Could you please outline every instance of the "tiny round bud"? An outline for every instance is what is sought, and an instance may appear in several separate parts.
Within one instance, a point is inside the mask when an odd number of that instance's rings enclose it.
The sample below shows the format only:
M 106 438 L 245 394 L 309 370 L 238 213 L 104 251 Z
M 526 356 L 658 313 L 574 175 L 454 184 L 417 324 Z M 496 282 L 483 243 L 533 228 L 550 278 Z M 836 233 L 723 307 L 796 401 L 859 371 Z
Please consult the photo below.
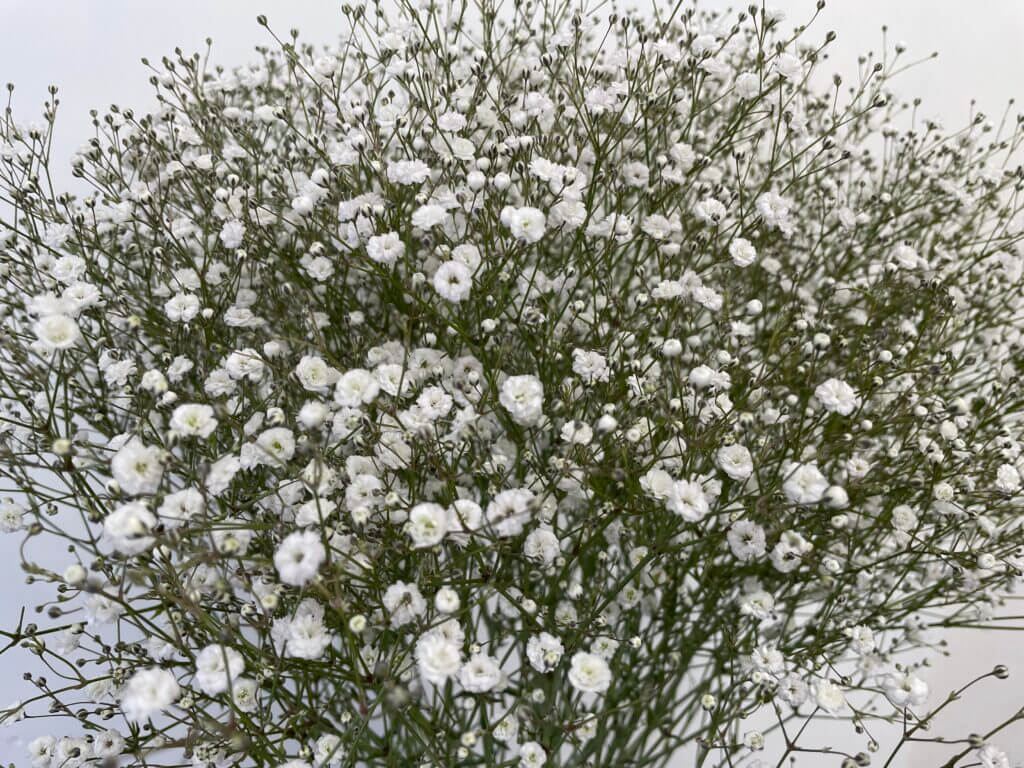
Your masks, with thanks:
M 459 609 L 460 605 L 460 599 L 456 591 L 450 587 L 443 587 L 435 594 L 435 605 L 440 612 L 448 614 L 453 613 Z

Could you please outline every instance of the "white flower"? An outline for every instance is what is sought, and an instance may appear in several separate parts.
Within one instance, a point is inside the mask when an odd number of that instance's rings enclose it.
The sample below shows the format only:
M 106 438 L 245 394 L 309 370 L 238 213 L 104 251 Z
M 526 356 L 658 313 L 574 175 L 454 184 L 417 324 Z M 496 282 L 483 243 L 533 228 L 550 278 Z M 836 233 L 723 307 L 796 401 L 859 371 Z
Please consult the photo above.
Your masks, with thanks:
M 519 754 L 520 760 L 520 768 L 540 768 L 546 764 L 547 760 L 547 755 L 544 749 L 538 742 L 531 741 L 525 743 L 520 746 Z
M 645 217 L 641 225 L 641 230 L 654 239 L 660 241 L 667 240 L 674 232 L 678 231 L 680 225 L 677 220 L 671 220 L 659 214 L 656 214 Z
M 91 752 L 90 743 L 81 738 L 63 737 L 57 741 L 52 761 L 53 765 L 63 768 L 78 768 L 84 765 Z
M 571 684 L 578 690 L 586 692 L 604 693 L 610 685 L 612 677 L 610 669 L 606 661 L 598 655 L 578 650 L 572 657 L 568 678 Z
M 420 411 L 421 416 L 428 421 L 433 422 L 449 414 L 454 402 L 453 398 L 439 386 L 430 386 L 423 390 L 417 399 L 416 406 Z
M 451 255 L 452 259 L 462 262 L 467 266 L 471 273 L 476 271 L 482 262 L 482 258 L 479 249 L 474 245 L 469 243 L 465 243 L 459 245 L 452 249 Z
M 401 185 L 418 185 L 425 181 L 430 175 L 430 167 L 425 163 L 419 160 L 403 160 L 389 163 L 387 170 L 387 177 L 390 182 Z
M 257 446 L 269 457 L 278 463 L 287 463 L 295 454 L 296 443 L 294 434 L 291 429 L 284 427 L 275 427 L 263 431 L 256 439 Z
M 797 504 L 806 505 L 816 504 L 822 500 L 829 487 L 829 483 L 814 463 L 797 463 L 789 462 L 783 465 L 783 473 L 785 478 L 782 488 L 784 493 L 789 500 Z
M 942 502 L 952 502 L 956 496 L 956 489 L 949 483 L 944 481 L 938 483 L 933 487 L 932 494 L 935 499 Z
M 894 706 L 901 709 L 907 707 L 919 707 L 925 704 L 929 693 L 929 688 L 927 683 L 914 675 L 907 673 L 890 674 L 883 680 L 883 688 L 886 695 Z
M 593 438 L 593 430 L 589 425 L 582 421 L 572 420 L 565 423 L 560 431 L 561 438 L 566 442 L 578 445 L 589 445 Z
M 488 505 L 486 511 L 486 519 L 498 537 L 510 537 L 519 535 L 522 531 L 525 524 L 531 517 L 531 505 L 533 501 L 533 494 L 528 489 L 513 489 L 499 492 Z
M 732 261 L 737 267 L 744 268 L 753 263 L 757 257 L 757 253 L 755 248 L 748 240 L 741 238 L 736 238 L 729 244 L 729 254 Z
M 164 304 L 164 309 L 168 319 L 172 322 L 176 322 L 187 323 L 192 321 L 199 313 L 201 306 L 199 298 L 191 293 L 180 292 L 176 294 Z
M 514 714 L 508 712 L 496 723 L 492 729 L 492 734 L 496 740 L 507 745 L 513 745 L 518 735 L 518 723 Z
M 389 395 L 396 397 L 407 395 L 413 386 L 412 378 L 402 365 L 397 363 L 384 363 L 374 368 L 374 375 L 380 389 Z
M 445 300 L 456 303 L 460 302 L 469 296 L 472 286 L 472 275 L 468 266 L 461 261 L 451 260 L 440 265 L 433 276 L 433 285 L 437 293 Z
M 138 437 L 134 436 L 120 448 L 111 460 L 111 473 L 123 492 L 129 495 L 153 494 L 158 490 L 163 475 L 162 452 L 161 448 L 144 445 Z
M 390 617 L 390 627 L 397 628 L 412 621 L 418 617 L 423 616 L 426 610 L 426 602 L 417 586 L 413 584 L 399 581 L 389 586 L 383 596 L 383 605 Z
M 872 653 L 875 649 L 876 643 L 873 631 L 870 627 L 863 625 L 857 625 L 852 628 L 845 631 L 851 642 L 852 647 L 861 655 Z
M 189 487 L 165 496 L 157 512 L 161 520 L 168 528 L 172 528 L 190 520 L 204 511 L 205 503 L 202 493 L 195 488 Z
M 405 248 L 404 244 L 397 233 L 393 232 L 383 234 L 370 237 L 366 245 L 367 256 L 374 262 L 388 266 L 392 265 L 404 254 Z
M 760 77 L 756 73 L 748 72 L 743 72 L 736 77 L 734 83 L 734 88 L 737 95 L 743 99 L 751 99 L 755 97 L 760 93 L 761 87 Z
M 551 530 L 546 528 L 538 528 L 531 532 L 524 541 L 523 546 L 524 557 L 538 562 L 546 567 L 552 564 L 559 553 L 559 540 Z
M 784 676 L 779 682 L 777 690 L 777 695 L 786 703 L 793 707 L 798 707 L 806 701 L 810 693 L 810 688 L 807 683 L 796 674 L 791 673 Z
M 61 298 L 68 306 L 67 313 L 75 317 L 86 309 L 99 303 L 102 297 L 98 288 L 93 284 L 86 282 L 77 282 L 66 287 L 61 294 Z
M 175 357 L 167 369 L 167 378 L 172 382 L 177 382 L 194 367 L 194 363 L 186 357 L 180 355 Z
M 483 522 L 483 511 L 478 503 L 470 499 L 456 499 L 449 508 L 449 514 L 448 531 L 456 535 L 455 539 L 466 539 L 465 534 L 477 530 Z
M 440 633 L 430 632 L 419 638 L 416 644 L 415 653 L 417 665 L 421 676 L 424 680 L 435 685 L 443 685 L 447 679 L 454 677 L 458 673 L 462 663 L 461 650 L 458 645 Z
M 434 602 L 435 606 L 440 613 L 450 614 L 455 612 L 461 607 L 461 601 L 457 592 L 450 587 L 445 586 L 440 588 L 435 595 Z
M 484 693 L 494 689 L 499 685 L 502 675 L 500 667 L 496 659 L 486 654 L 478 653 L 472 655 L 470 659 L 463 665 L 459 672 L 459 681 L 466 690 L 472 693 Z
M 817 705 L 826 711 L 831 714 L 837 714 L 845 707 L 846 703 L 845 697 L 841 689 L 831 682 L 826 680 L 818 683 L 815 694 Z
M 507 207 L 501 211 L 501 220 L 509 229 L 514 237 L 530 243 L 535 243 L 543 237 L 546 224 L 545 214 L 537 208 L 529 207 Z
M 532 636 L 528 639 L 526 652 L 529 663 L 537 672 L 546 673 L 552 671 L 562 659 L 564 652 L 564 647 L 560 639 L 546 632 L 542 632 L 538 635 Z
M 767 192 L 757 198 L 756 207 L 764 222 L 770 227 L 778 228 L 784 235 L 791 234 L 793 226 L 790 215 L 792 206 L 792 201 L 773 192 Z
M 31 761 L 32 768 L 52 768 L 52 759 L 55 754 L 57 741 L 54 736 L 40 736 L 28 744 L 28 751 Z
M 904 505 L 898 505 L 892 509 L 891 516 L 892 526 L 898 530 L 906 532 L 913 529 L 917 526 L 918 520 L 917 516 L 911 507 Z
M 832 485 L 827 489 L 823 500 L 831 507 L 835 509 L 841 509 L 846 507 L 849 502 L 849 498 L 847 492 L 842 486 L 836 485 Z
M 127 720 L 137 723 L 141 723 L 170 706 L 180 695 L 181 689 L 171 672 L 154 667 L 137 671 L 129 680 L 120 695 L 120 706 Z
M 577 229 L 583 225 L 587 217 L 587 207 L 579 200 L 564 199 L 555 203 L 550 212 L 552 226 L 559 226 L 568 231 Z
M 674 482 L 665 503 L 668 510 L 682 517 L 687 521 L 694 522 L 701 520 L 711 509 L 701 483 L 695 480 L 679 480 Z
M 94 594 L 87 601 L 84 607 L 85 614 L 90 624 L 113 624 L 125 611 L 125 607 L 120 603 L 101 594 Z
M 686 171 L 690 170 L 693 166 L 698 156 L 690 144 L 683 142 L 675 142 L 669 149 L 669 156 L 675 166 L 681 170 Z
M 754 649 L 750 658 L 751 662 L 758 670 L 775 674 L 781 673 L 785 668 L 785 656 L 774 645 L 768 644 L 762 644 Z
M 22 700 L 17 700 L 5 707 L 0 707 L 0 725 L 7 727 L 15 723 L 20 722 L 25 718 L 25 709 Z
M 425 230 L 430 229 L 448 220 L 449 216 L 444 207 L 434 204 L 427 204 L 416 209 L 412 215 L 411 222 L 414 227 Z
M 214 409 L 209 405 L 193 403 L 179 405 L 173 412 L 170 422 L 170 427 L 174 432 L 183 437 L 191 437 L 196 436 L 202 438 L 208 437 L 217 427 L 218 422 L 214 415 Z
M 855 391 L 849 384 L 834 378 L 830 378 L 816 387 L 815 396 L 826 410 L 845 416 L 850 415 L 859 405 L 859 399 Z
M 984 744 L 977 752 L 977 756 L 983 768 L 1011 768 L 1010 760 L 1006 753 L 994 745 L 990 744 Z
M 196 667 L 195 680 L 200 689 L 209 696 L 213 696 L 228 690 L 232 681 L 244 672 L 245 666 L 245 660 L 238 651 L 228 646 L 215 644 L 204 647 L 196 657 Z
M 740 560 L 745 562 L 761 556 L 766 552 L 766 535 L 764 529 L 759 525 L 749 520 L 737 520 L 730 528 L 727 534 L 727 540 L 733 554 Z
M 335 734 L 324 734 L 318 738 L 314 750 L 314 757 L 317 766 L 328 766 L 328 768 L 338 768 L 344 760 L 346 753 L 340 737 Z
M 731 385 L 731 378 L 728 373 L 722 371 L 718 371 L 706 365 L 700 365 L 692 368 L 688 375 L 688 382 L 698 389 L 704 389 L 710 387 L 721 390 L 729 389 Z
M 533 426 L 537 424 L 543 413 L 543 387 L 540 381 L 536 376 L 528 375 L 509 376 L 502 385 L 499 401 L 504 408 L 509 412 L 515 422 L 524 426 Z
M 300 361 L 296 368 L 295 373 L 305 390 L 322 393 L 326 392 L 328 388 L 334 386 L 340 376 L 339 372 L 335 369 L 330 367 L 323 359 L 317 356 L 305 355 Z
M 584 96 L 587 108 L 595 114 L 601 114 L 607 111 L 616 109 L 618 101 L 616 95 L 608 89 L 603 88 L 598 85 L 585 89 Z
M 372 508 L 379 503 L 383 486 L 380 479 L 374 475 L 366 473 L 362 473 L 354 475 L 346 489 L 345 496 L 345 506 L 350 511 L 362 508 Z
M 224 362 L 224 366 L 231 378 L 236 380 L 245 379 L 251 382 L 257 382 L 262 379 L 266 368 L 265 363 L 255 349 L 245 348 L 232 352 Z
M 414 548 L 430 547 L 441 542 L 447 530 L 448 512 L 444 507 L 435 503 L 421 503 L 416 505 L 410 510 L 406 530 L 412 539 Z
M 149 534 L 157 523 L 157 519 L 143 503 L 135 501 L 120 505 L 104 519 L 104 537 L 118 553 L 129 555 L 138 554 L 150 548 L 156 540 Z
M 236 219 L 232 219 L 225 222 L 220 232 L 219 237 L 226 249 L 233 250 L 239 248 L 243 241 L 245 233 L 245 227 L 243 223 Z
M 1022 479 L 1017 469 L 1011 464 L 1003 464 L 998 468 L 995 485 L 998 490 L 1004 493 L 1014 493 L 1020 490 L 1022 485 Z
M 274 555 L 274 564 L 283 583 L 301 587 L 312 579 L 325 559 L 326 552 L 318 533 L 311 531 L 298 531 L 292 533 L 281 542 Z
M 587 384 L 597 381 L 609 381 L 610 371 L 605 357 L 598 352 L 575 348 L 573 352 L 573 371 Z
M 320 658 L 333 639 L 332 633 L 328 632 L 323 620 L 323 607 L 309 600 L 304 600 L 296 614 L 287 624 L 287 636 L 285 648 L 290 657 L 306 659 L 316 659 Z
M 920 267 L 927 268 L 927 263 L 925 259 L 921 257 L 915 248 L 907 243 L 899 243 L 893 249 L 891 253 L 891 262 L 903 269 L 912 270 Z
M 34 332 L 45 349 L 52 351 L 67 349 L 76 345 L 81 338 L 81 332 L 76 321 L 67 315 L 61 314 L 54 314 L 42 318 L 35 323 L 33 327 Z
M 373 402 L 379 394 L 380 388 L 376 378 L 371 372 L 360 368 L 355 368 L 347 371 L 341 375 L 336 383 L 334 393 L 334 399 L 337 404 L 344 407 L 357 408 Z
M 724 204 L 713 198 L 706 198 L 695 203 L 692 210 L 695 216 L 701 221 L 705 223 L 714 225 L 722 221 L 727 214 L 727 210 Z
M 332 732 L 319 737 L 315 744 L 314 751 L 315 765 L 321 767 L 338 768 L 345 759 L 346 753 L 340 737 Z
M 241 468 L 241 462 L 238 456 L 231 454 L 226 454 L 211 464 L 205 479 L 205 485 L 209 493 L 214 496 L 218 496 L 226 491 L 237 473 Z
M 139 386 L 142 390 L 147 391 L 155 395 L 162 395 L 168 390 L 169 386 L 167 379 L 161 371 L 154 369 L 150 369 L 144 373 L 140 380 Z
M 722 471 L 732 479 L 740 481 L 745 480 L 753 474 L 753 464 L 751 454 L 745 446 L 736 443 L 731 445 L 721 447 L 718 451 L 716 456 L 718 465 Z
M 7 533 L 12 533 L 16 531 L 21 530 L 24 525 L 24 520 L 25 508 L 18 504 L 12 501 L 4 501 L 0 503 L 0 532 Z
M 772 69 L 782 77 L 788 80 L 793 80 L 799 78 L 803 71 L 803 65 L 799 58 L 789 53 L 780 53 L 772 63 Z
M 439 129 L 446 132 L 457 132 L 466 127 L 467 123 L 466 117 L 458 112 L 452 111 L 448 111 L 438 116 L 437 124 Z
M 295 513 L 295 521 L 296 525 L 304 527 L 320 523 L 327 520 L 333 513 L 337 507 L 337 503 L 330 499 L 317 497 L 302 504 Z
M 770 556 L 771 563 L 776 570 L 783 573 L 788 573 L 798 568 L 802 562 L 803 557 L 814 548 L 801 534 L 795 531 L 789 530 L 783 532 L 779 541 L 773 549 Z
M 673 484 L 674 482 L 670 474 L 663 469 L 655 467 L 651 469 L 640 478 L 640 485 L 646 494 L 655 500 L 665 502 L 672 493 Z
M 865 477 L 871 469 L 871 463 L 861 456 L 852 456 L 846 463 L 846 470 L 850 478 L 855 479 L 859 479 Z
M 232 682 L 232 701 L 239 711 L 250 713 L 255 712 L 259 706 L 258 693 L 258 684 L 254 679 L 243 677 L 239 677 Z

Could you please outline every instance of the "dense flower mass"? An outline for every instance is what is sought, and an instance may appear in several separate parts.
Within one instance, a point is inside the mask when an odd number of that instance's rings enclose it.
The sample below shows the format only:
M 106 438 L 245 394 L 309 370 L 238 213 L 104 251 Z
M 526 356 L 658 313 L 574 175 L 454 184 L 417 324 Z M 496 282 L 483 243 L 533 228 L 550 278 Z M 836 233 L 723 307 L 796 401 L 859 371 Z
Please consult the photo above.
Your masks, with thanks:
M 21 536 L 29 578 L 56 588 L 37 625 L 23 624 L 4 637 L 38 655 L 53 674 L 28 673 L 39 693 L 2 711 L 2 719 L 68 714 L 68 729 L 32 742 L 32 766 L 146 766 L 656 766 L 695 752 L 700 766 L 782 766 L 803 751 L 834 755 L 836 767 L 867 765 L 872 751 L 925 738 L 935 696 L 922 658 L 940 628 L 989 621 L 1024 567 L 1021 363 L 1023 174 L 1006 162 L 1024 138 L 1019 122 L 993 127 L 982 115 L 956 134 L 914 121 L 887 84 L 903 66 L 900 48 L 850 86 L 819 80 L 825 47 L 760 5 L 727 15 L 659 4 L 653 16 L 529 1 L 504 10 L 485 0 L 475 5 L 344 6 L 344 42 L 321 50 L 290 40 L 233 70 L 180 54 L 151 67 L 160 107 L 152 116 L 113 107 L 72 161 L 84 194 L 54 192 L 48 163 L 56 100 L 37 124 L 0 119 L 0 464 L 5 481 L 0 530 Z M 964 759 L 1008 766 L 999 747 L 957 734 Z M 817 746 L 813 721 L 824 716 L 849 725 L 844 744 Z

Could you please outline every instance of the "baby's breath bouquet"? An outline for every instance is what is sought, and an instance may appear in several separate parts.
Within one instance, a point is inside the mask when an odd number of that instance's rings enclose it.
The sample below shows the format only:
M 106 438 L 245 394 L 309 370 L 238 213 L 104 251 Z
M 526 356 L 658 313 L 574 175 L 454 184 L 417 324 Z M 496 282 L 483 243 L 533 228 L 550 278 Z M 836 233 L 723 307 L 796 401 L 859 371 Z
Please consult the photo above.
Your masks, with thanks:
M 56 90 L 39 123 L 0 122 L 0 459 L 3 530 L 23 537 L 23 568 L 53 596 L 4 634 L 7 651 L 36 654 L 26 676 L 38 693 L 3 710 L 4 720 L 64 716 L 17 761 L 38 768 L 89 766 L 391 767 L 898 766 L 910 741 L 928 741 L 939 765 L 1009 766 L 990 737 L 1024 717 L 1020 712 L 983 734 L 933 733 L 933 718 L 973 684 L 1010 674 L 1000 665 L 950 695 L 929 693 L 925 663 L 945 627 L 990 627 L 1024 565 L 1021 345 L 1022 307 L 1020 121 L 991 125 L 983 115 L 950 136 L 891 95 L 888 81 L 905 66 L 902 49 L 864 60 L 856 83 L 820 78 L 824 46 L 761 5 L 723 15 L 659 3 L 648 16 L 562 0 L 434 5 L 403 0 L 399 7 L 345 6 L 342 42 L 323 51 L 277 35 L 253 65 L 227 70 L 181 53 L 150 66 L 159 108 L 145 117 L 113 106 L 72 162 L 84 194 L 54 190 L 50 157 Z

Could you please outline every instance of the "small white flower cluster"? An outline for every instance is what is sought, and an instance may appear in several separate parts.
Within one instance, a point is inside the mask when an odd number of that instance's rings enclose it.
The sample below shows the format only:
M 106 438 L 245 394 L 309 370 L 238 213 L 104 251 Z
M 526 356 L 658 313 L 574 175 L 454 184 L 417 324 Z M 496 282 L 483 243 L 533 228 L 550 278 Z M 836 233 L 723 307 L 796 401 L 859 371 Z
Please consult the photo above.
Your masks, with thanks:
M 215 70 L 182 55 L 153 71 L 161 108 L 146 118 L 113 108 L 73 165 L 92 192 L 58 197 L 43 184 L 53 107 L 41 126 L 0 122 L 0 195 L 16 214 L 0 213 L 0 463 L 19 491 L 0 501 L 0 529 L 68 558 L 56 566 L 28 563 L 32 579 L 56 585 L 41 626 L 9 635 L 70 677 L 69 689 L 29 673 L 40 694 L 8 710 L 4 720 L 43 710 L 74 715 L 87 734 L 37 739 L 30 749 L 33 768 L 168 762 L 205 766 L 501 765 L 514 767 L 656 765 L 698 740 L 710 765 L 733 765 L 737 751 L 793 753 L 808 719 L 834 715 L 851 721 L 850 739 L 928 721 L 923 652 L 949 609 L 962 624 L 987 621 L 1024 568 L 1024 440 L 1018 382 L 1024 314 L 1020 179 L 999 153 L 1020 143 L 979 121 L 949 140 L 931 126 L 904 133 L 883 65 L 846 98 L 809 86 L 821 52 L 782 30 L 780 15 L 758 6 L 734 17 L 694 10 L 610 17 L 554 2 L 520 4 L 508 24 L 485 2 L 472 11 L 460 2 L 427 6 L 400 1 L 393 11 L 359 2 L 344 6 L 345 43 L 320 50 L 294 42 L 249 66 Z M 974 744 L 987 768 L 1009 765 L 999 748 Z M 786 740 L 745 720 L 778 717 Z

